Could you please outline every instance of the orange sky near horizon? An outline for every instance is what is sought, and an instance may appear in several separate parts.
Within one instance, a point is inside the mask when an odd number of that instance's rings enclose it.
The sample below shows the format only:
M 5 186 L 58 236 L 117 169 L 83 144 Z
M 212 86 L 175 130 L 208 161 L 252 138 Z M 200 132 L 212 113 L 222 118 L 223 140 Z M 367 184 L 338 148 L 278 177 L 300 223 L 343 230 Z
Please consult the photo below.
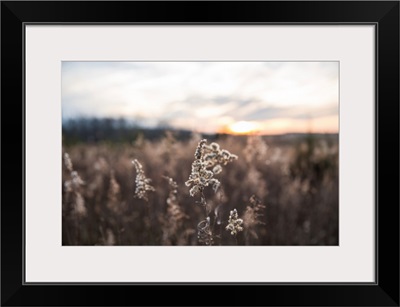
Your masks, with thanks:
M 222 133 L 238 135 L 276 135 L 288 133 L 339 133 L 339 124 L 337 116 L 327 116 L 306 121 L 300 120 L 295 120 L 288 118 L 267 120 L 269 121 L 260 123 L 256 122 L 244 122 L 246 121 L 232 123 L 232 125 L 227 125 L 218 129 L 218 133 Z

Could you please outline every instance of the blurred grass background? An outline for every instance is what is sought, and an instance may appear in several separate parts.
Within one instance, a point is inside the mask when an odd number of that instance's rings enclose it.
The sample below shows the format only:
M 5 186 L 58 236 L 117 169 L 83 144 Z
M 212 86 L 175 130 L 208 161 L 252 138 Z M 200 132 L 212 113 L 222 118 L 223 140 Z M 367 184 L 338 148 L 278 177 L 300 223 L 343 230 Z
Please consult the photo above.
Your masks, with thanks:
M 84 183 L 76 189 L 81 196 L 77 199 L 77 193 L 68 189 L 67 183 L 71 180 L 71 174 L 63 162 L 62 245 L 197 245 L 197 224 L 205 218 L 204 210 L 189 193 L 189 189 L 184 183 L 189 177 L 196 147 L 200 139 L 204 137 L 219 144 L 223 148 L 238 156 L 238 160 L 226 165 L 221 173 L 215 176 L 221 181 L 221 189 L 215 194 L 211 187 L 205 193 L 211 211 L 218 212 L 221 221 L 217 243 L 227 245 L 338 245 L 338 134 L 308 134 L 273 136 L 236 136 L 228 135 L 206 136 L 195 134 L 184 137 L 170 131 L 166 131 L 157 138 L 148 139 L 140 133 L 130 142 L 97 141 L 93 142 L 76 142 L 64 136 L 63 153 L 68 153 L 76 171 Z M 239 233 L 236 240 L 224 229 L 227 224 L 230 210 L 236 209 L 242 219 L 252 194 L 256 196 L 265 207 L 259 219 L 260 223 L 255 226 L 252 232 L 244 231 Z M 143 166 L 146 177 L 150 178 L 156 191 L 150 193 L 148 202 L 134 197 L 136 173 L 132 161 L 137 158 Z M 177 204 L 181 214 L 177 222 L 168 210 L 167 199 L 171 190 L 164 176 L 172 177 L 177 183 Z

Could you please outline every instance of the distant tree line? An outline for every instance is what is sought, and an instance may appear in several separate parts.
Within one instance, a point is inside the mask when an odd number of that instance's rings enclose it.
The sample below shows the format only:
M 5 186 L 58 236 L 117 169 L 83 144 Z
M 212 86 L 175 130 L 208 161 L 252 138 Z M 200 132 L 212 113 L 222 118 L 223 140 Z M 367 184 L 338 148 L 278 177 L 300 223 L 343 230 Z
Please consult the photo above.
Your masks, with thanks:
M 165 136 L 165 130 L 173 130 L 166 125 L 161 124 L 154 128 L 145 128 L 134 122 L 130 122 L 123 118 L 77 118 L 73 119 L 64 120 L 62 127 L 63 143 L 67 145 L 83 142 L 84 143 L 95 143 L 107 141 L 110 142 L 131 142 L 136 140 L 140 135 L 149 140 L 156 140 Z M 178 139 L 182 140 L 190 138 L 192 132 L 184 130 L 174 131 L 174 136 Z
M 135 121 L 130 121 L 123 118 L 90 118 L 84 117 L 64 120 L 62 126 L 63 145 L 72 145 L 78 143 L 98 143 L 102 142 L 119 143 L 134 142 L 138 137 L 142 137 L 148 140 L 155 141 L 160 139 L 166 136 L 166 131 L 173 131 L 173 136 L 176 140 L 183 141 L 187 140 L 191 137 L 193 132 L 188 130 L 178 130 L 173 128 L 165 122 L 160 122 L 156 128 L 148 128 L 141 126 L 139 122 Z M 289 144 L 300 143 L 305 141 L 313 143 L 321 138 L 325 139 L 329 143 L 338 141 L 338 134 L 321 134 L 299 133 L 291 133 L 283 135 L 264 135 L 263 138 L 268 142 L 272 141 L 276 144 Z M 202 134 L 202 137 L 212 140 L 219 140 L 225 138 L 227 134 Z M 238 139 L 242 138 L 246 138 L 246 136 L 237 136 Z

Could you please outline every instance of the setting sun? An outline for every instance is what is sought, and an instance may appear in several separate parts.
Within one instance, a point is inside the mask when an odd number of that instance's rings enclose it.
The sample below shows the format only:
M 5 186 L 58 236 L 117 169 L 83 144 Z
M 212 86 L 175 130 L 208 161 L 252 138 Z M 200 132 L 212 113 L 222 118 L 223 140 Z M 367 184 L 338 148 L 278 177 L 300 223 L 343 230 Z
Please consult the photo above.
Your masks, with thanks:
M 229 129 L 232 133 L 237 134 L 248 134 L 256 131 L 256 124 L 252 122 L 244 121 L 240 121 L 234 123 L 229 126 Z

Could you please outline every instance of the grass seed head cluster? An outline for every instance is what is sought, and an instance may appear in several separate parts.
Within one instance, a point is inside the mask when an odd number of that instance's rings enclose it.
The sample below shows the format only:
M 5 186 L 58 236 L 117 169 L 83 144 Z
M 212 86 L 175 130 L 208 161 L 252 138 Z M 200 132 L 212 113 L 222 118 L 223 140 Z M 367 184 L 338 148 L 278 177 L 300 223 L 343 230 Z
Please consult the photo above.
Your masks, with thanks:
M 135 182 L 136 186 L 135 193 L 135 197 L 148 201 L 148 192 L 154 192 L 155 188 L 151 185 L 151 179 L 147 178 L 146 177 L 144 173 L 143 168 L 139 161 L 135 158 L 132 162 L 136 170 L 136 177 Z

